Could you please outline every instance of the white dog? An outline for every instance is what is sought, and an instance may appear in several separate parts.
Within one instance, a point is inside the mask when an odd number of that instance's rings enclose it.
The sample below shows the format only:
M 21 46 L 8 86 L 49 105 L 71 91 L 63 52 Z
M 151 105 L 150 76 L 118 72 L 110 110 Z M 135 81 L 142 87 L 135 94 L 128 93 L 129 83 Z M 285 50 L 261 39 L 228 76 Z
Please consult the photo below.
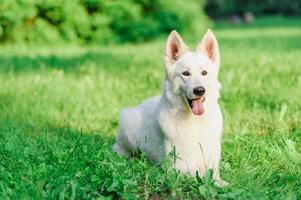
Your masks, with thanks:
M 175 168 L 184 173 L 188 173 L 194 177 L 197 171 L 200 176 L 203 176 L 207 169 L 212 169 L 214 178 L 218 185 L 225 185 L 226 183 L 220 178 L 219 171 L 219 164 L 221 156 L 221 137 L 223 124 L 223 120 L 220 108 L 218 103 L 219 93 L 221 86 L 218 80 L 218 74 L 220 63 L 220 57 L 218 43 L 212 31 L 208 30 L 194 52 L 189 51 L 181 37 L 176 31 L 172 31 L 167 39 L 164 57 L 164 61 L 166 76 L 162 95 L 148 99 L 136 107 L 124 109 L 121 115 L 120 130 L 117 140 L 113 148 L 118 153 L 125 156 L 130 156 L 135 152 L 140 151 L 145 153 L 151 160 L 159 163 L 163 161 L 171 151 L 175 150 L 176 155 Z

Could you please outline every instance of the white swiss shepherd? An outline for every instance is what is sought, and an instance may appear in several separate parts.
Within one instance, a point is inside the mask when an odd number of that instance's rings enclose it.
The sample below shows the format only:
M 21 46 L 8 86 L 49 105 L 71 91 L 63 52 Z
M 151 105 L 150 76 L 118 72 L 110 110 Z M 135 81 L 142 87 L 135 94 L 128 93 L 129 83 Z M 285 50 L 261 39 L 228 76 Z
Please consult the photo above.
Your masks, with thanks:
M 164 55 L 164 62 L 166 75 L 162 95 L 151 98 L 136 107 L 124 109 L 121 114 L 120 131 L 113 149 L 118 153 L 125 156 L 131 156 L 134 152 L 141 151 L 145 153 L 153 162 L 161 163 L 173 149 L 176 154 L 175 168 L 184 173 L 188 173 L 194 177 L 197 171 L 200 176 L 203 176 L 207 169 L 211 168 L 214 172 L 213 176 L 217 184 L 221 186 L 227 184 L 220 178 L 219 171 L 219 164 L 221 156 L 221 138 L 223 123 L 222 114 L 218 103 L 219 93 L 221 86 L 218 80 L 218 74 L 220 63 L 220 55 L 217 41 L 212 31 L 208 30 L 194 52 L 189 51 L 181 37 L 176 31 L 172 31 L 167 40 Z

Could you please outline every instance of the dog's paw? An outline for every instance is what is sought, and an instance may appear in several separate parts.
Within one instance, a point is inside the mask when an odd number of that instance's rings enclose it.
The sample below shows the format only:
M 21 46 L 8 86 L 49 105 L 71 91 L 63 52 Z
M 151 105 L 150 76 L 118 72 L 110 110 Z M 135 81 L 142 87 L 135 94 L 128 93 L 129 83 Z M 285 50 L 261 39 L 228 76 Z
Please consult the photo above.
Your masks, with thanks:
M 113 148 L 113 152 L 114 151 L 120 155 L 127 157 L 130 157 L 130 154 L 123 148 L 117 143 L 116 142 L 113 146 L 112 150 Z
M 226 187 L 230 184 L 229 183 L 221 179 L 215 181 L 216 186 L 220 187 L 223 188 L 221 187 Z

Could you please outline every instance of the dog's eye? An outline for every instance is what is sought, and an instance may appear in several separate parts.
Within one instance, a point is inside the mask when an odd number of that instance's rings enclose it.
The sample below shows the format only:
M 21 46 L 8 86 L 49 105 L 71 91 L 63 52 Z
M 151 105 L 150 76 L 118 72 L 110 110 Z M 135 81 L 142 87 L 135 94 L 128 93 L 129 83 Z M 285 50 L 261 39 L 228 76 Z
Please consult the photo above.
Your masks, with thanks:
M 185 71 L 181 73 L 185 76 L 189 76 L 191 74 L 187 71 Z
M 205 70 L 203 70 L 202 73 L 203 76 L 207 75 L 207 71 Z

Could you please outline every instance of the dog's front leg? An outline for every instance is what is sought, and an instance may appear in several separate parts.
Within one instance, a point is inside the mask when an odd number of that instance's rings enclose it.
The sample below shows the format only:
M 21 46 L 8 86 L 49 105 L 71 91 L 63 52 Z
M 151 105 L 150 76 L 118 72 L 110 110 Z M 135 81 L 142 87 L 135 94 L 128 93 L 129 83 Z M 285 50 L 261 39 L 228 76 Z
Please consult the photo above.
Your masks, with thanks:
M 207 170 L 210 169 L 213 171 L 213 177 L 212 177 L 215 182 L 217 186 L 222 187 L 226 186 L 228 183 L 222 180 L 220 176 L 219 166 L 221 157 L 221 144 L 218 142 L 213 142 L 208 145 L 210 143 L 200 144 L 201 158 L 199 161 L 199 168 L 198 166 L 199 174 L 200 176 L 204 176 Z
M 222 187 L 224 187 L 228 185 L 228 183 L 221 178 L 220 175 L 220 168 L 219 164 L 220 166 L 221 153 L 220 146 L 217 151 L 216 151 L 214 156 L 209 165 L 209 169 L 210 167 L 213 171 L 213 178 L 217 186 Z

